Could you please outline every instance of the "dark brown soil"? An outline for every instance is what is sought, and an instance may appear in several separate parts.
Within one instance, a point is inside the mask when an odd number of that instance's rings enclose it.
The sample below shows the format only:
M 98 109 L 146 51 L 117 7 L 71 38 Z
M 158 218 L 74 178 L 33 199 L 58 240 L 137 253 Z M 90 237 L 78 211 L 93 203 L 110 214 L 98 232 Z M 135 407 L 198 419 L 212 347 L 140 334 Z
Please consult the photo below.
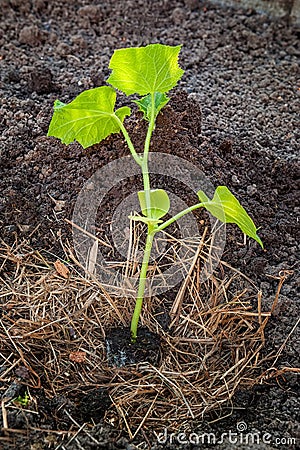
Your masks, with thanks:
M 126 365 L 135 364 L 147 361 L 154 365 L 158 363 L 161 351 L 160 346 L 160 338 L 145 327 L 140 327 L 138 333 L 138 340 L 134 343 L 131 342 L 130 328 L 120 328 L 113 328 L 106 333 L 106 353 L 109 364 L 116 367 L 121 367 Z
M 63 219 L 71 219 L 75 201 L 86 180 L 99 168 L 128 152 L 122 137 L 115 135 L 85 151 L 77 144 L 66 147 L 55 139 L 46 137 L 54 99 L 69 101 L 83 90 L 104 84 L 108 74 L 108 61 L 115 48 L 159 42 L 171 45 L 183 44 L 181 64 L 186 71 L 180 86 L 174 92 L 169 105 L 159 117 L 151 150 L 179 155 L 198 166 L 215 186 L 225 184 L 234 192 L 261 228 L 260 235 L 265 245 L 265 252 L 252 242 L 243 245 L 243 236 L 233 227 L 228 227 L 227 244 L 222 259 L 252 278 L 263 292 L 264 310 L 269 310 L 277 286 L 280 270 L 290 271 L 282 289 L 278 306 L 268 327 L 265 354 L 276 353 L 287 339 L 283 354 L 276 363 L 276 367 L 296 367 L 299 363 L 299 339 L 296 332 L 291 333 L 299 314 L 299 277 L 297 253 L 299 249 L 299 132 L 297 121 L 299 110 L 298 62 L 299 54 L 299 32 L 284 21 L 273 22 L 265 16 L 253 12 L 216 7 L 205 1 L 172 0 L 136 1 L 85 1 L 1 0 L 0 25 L 0 64 L 1 70 L 0 93 L 0 171 L 0 216 L 1 238 L 10 245 L 25 239 L 33 248 L 46 250 L 51 255 L 64 256 L 61 243 L 71 239 L 71 228 Z M 40 390 L 40 415 L 15 412 L 15 423 L 10 421 L 10 426 L 18 431 L 0 435 L 0 448 L 34 449 L 51 448 L 79 449 L 102 448 L 132 449 L 141 442 L 148 443 L 138 448 L 200 448 L 192 445 L 167 444 L 163 447 L 149 442 L 141 432 L 132 444 L 118 430 L 101 422 L 103 411 L 98 411 L 94 399 L 107 407 L 109 402 L 104 391 L 87 392 L 80 405 L 74 405 L 72 399 L 65 397 L 46 399 Z M 209 423 L 215 416 L 206 417 L 204 423 L 194 423 L 195 431 L 223 433 L 236 430 L 237 422 L 245 421 L 249 431 L 269 432 L 273 442 L 268 446 L 258 445 L 251 448 L 297 448 L 290 439 L 297 438 L 299 408 L 297 404 L 296 375 L 289 374 L 238 395 L 217 414 L 229 416 L 218 423 Z M 95 425 L 68 444 L 69 438 L 56 432 L 74 426 L 65 411 L 71 411 L 79 424 L 88 420 Z M 139 125 L 137 113 L 126 122 L 137 148 L 142 149 L 144 124 Z M 7 389 L 15 389 L 13 396 L 23 395 L 26 375 L 19 374 L 13 387 L 0 381 L 1 395 L 12 395 Z M 41 427 L 55 430 L 46 439 Z M 0 353 L 0 373 L 6 369 Z M 180 186 L 173 184 L 173 191 L 180 194 Z M 234 448 L 229 443 L 214 448 Z M 235 448 L 250 448 L 239 443 Z

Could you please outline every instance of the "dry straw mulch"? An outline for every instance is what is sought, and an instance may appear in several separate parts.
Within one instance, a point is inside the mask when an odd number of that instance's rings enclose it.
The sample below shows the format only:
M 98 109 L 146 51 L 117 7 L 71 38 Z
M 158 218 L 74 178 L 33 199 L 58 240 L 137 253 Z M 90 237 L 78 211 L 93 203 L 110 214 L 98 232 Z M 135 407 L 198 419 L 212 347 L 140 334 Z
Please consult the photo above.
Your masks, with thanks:
M 18 368 L 26 369 L 28 376 L 27 385 L 33 399 L 36 388 L 43 388 L 48 398 L 59 394 L 68 395 L 92 387 L 107 387 L 113 404 L 107 411 L 105 419 L 118 428 L 126 429 L 131 439 L 142 429 L 160 430 L 165 426 L 170 430 L 187 429 L 191 421 L 202 418 L 207 411 L 221 408 L 222 404 L 228 404 L 238 389 L 247 388 L 263 380 L 261 351 L 264 345 L 264 330 L 272 311 L 262 312 L 262 301 L 261 294 L 246 277 L 222 263 L 217 275 L 200 285 L 201 255 L 194 261 L 192 269 L 179 290 L 175 300 L 156 298 L 146 300 L 141 323 L 160 335 L 162 340 L 162 353 L 160 363 L 156 368 L 147 362 L 120 368 L 108 367 L 104 340 L 106 330 L 117 325 L 129 326 L 134 300 L 120 297 L 114 299 L 107 293 L 96 279 L 86 277 L 70 251 L 68 261 L 53 262 L 46 255 L 30 248 L 24 243 L 10 247 L 2 243 L 0 250 L 0 304 L 2 312 L 0 323 L 0 357 L 5 368 L 0 375 L 1 383 L 7 386 L 17 378 Z M 159 309 L 171 311 L 171 324 L 167 331 L 162 329 L 156 313 Z M 284 276 L 274 299 L 275 307 Z

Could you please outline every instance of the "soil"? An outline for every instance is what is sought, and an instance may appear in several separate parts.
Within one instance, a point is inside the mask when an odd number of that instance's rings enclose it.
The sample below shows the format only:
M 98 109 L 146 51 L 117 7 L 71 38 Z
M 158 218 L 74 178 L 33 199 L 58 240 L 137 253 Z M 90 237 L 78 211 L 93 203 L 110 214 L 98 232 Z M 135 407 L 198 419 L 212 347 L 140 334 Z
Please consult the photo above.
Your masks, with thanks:
M 46 137 L 54 99 L 68 102 L 83 90 L 104 84 L 108 74 L 108 62 L 115 48 L 144 45 L 156 42 L 172 45 L 183 44 L 180 63 L 186 71 L 179 87 L 174 90 L 170 103 L 159 117 L 151 149 L 181 156 L 199 167 L 214 185 L 228 185 L 261 228 L 260 235 L 265 245 L 265 252 L 252 242 L 243 243 L 242 235 L 233 227 L 228 227 L 227 242 L 222 259 L 250 277 L 263 293 L 263 309 L 270 309 L 282 270 L 287 275 L 281 291 L 278 304 L 266 331 L 265 355 L 273 354 L 276 367 L 297 367 L 299 360 L 299 339 L 294 328 L 299 314 L 299 272 L 297 255 L 299 251 L 299 130 L 297 120 L 299 109 L 299 31 L 284 20 L 274 21 L 251 10 L 230 9 L 195 0 L 113 1 L 55 0 L 51 2 L 40 0 L 1 0 L 0 37 L 1 80 L 0 85 L 0 142 L 0 215 L 1 237 L 10 246 L 25 239 L 32 248 L 46 250 L 48 255 L 65 256 L 61 244 L 71 240 L 71 229 L 64 219 L 71 219 L 75 201 L 86 180 L 99 168 L 129 152 L 119 134 L 111 136 L 102 143 L 86 150 L 75 144 L 66 147 L 57 140 Z M 101 448 L 121 449 L 148 448 L 200 448 L 194 445 L 175 441 L 160 445 L 141 433 L 130 443 L 125 433 L 101 421 L 104 411 L 97 411 L 93 398 L 108 408 L 109 402 L 103 390 L 88 392 L 83 400 L 84 408 L 74 404 L 67 394 L 50 400 L 41 395 L 39 415 L 15 412 L 9 423 L 14 432 L 0 435 L 1 448 L 35 449 L 52 448 L 78 449 Z M 248 431 L 268 432 L 272 437 L 270 444 L 220 443 L 213 448 L 297 448 L 293 440 L 299 437 L 296 373 L 287 373 L 283 376 L 235 395 L 231 404 L 204 418 L 203 422 L 194 424 L 194 432 L 236 432 L 238 423 L 245 422 Z M 135 109 L 134 117 L 125 121 L 137 147 L 141 149 L 145 127 Z M 79 424 L 86 420 L 94 424 L 87 433 L 80 431 L 73 441 L 58 432 L 75 425 L 63 410 L 71 412 Z M 2 398 L 23 395 L 27 376 L 23 373 L 16 378 L 15 385 L 0 384 Z M 0 371 L 5 370 L 5 361 L 0 354 Z M 285 349 L 275 362 L 276 354 L 283 344 Z M 47 435 L 40 428 L 54 430 Z M 120 197 L 126 194 L 122 189 L 117 192 Z M 217 422 L 213 422 L 221 416 L 228 416 Z M 173 185 L 174 193 L 181 188 Z M 272 361 L 265 362 L 269 368 Z
M 154 365 L 158 363 L 161 351 L 160 346 L 160 338 L 145 327 L 140 327 L 137 341 L 133 344 L 131 340 L 130 328 L 119 328 L 110 329 L 106 334 L 106 353 L 108 361 L 112 366 L 121 367 L 126 365 L 135 364 L 147 361 Z

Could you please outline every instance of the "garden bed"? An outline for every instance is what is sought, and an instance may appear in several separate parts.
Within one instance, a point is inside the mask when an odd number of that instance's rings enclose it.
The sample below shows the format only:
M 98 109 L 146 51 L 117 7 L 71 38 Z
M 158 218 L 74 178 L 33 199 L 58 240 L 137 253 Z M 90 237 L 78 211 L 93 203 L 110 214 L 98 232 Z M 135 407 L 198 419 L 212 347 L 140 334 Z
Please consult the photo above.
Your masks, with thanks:
M 299 311 L 296 294 L 299 281 L 296 256 L 299 249 L 299 170 L 296 117 L 299 95 L 297 83 L 298 33 L 283 20 L 275 22 L 252 11 L 234 10 L 213 6 L 207 2 L 108 2 L 92 5 L 83 1 L 51 2 L 51 7 L 42 1 L 25 2 L 5 1 L 0 25 L 1 59 L 1 183 L 0 212 L 1 236 L 1 324 L 0 383 L 2 398 L 2 428 L 0 441 L 4 448 L 32 448 L 32 440 L 41 448 L 136 448 L 159 448 L 155 433 L 199 432 L 225 432 L 237 429 L 237 423 L 245 423 L 249 431 L 270 432 L 275 449 L 275 439 L 296 439 L 297 316 Z M 251 242 L 244 242 L 240 232 L 228 226 L 223 262 L 211 280 L 199 285 L 201 253 L 187 279 L 180 310 L 173 309 L 181 289 L 161 295 L 146 303 L 142 324 L 161 336 L 161 353 L 156 364 L 144 363 L 117 369 L 106 363 L 105 331 L 123 322 L 129 324 L 133 301 L 123 298 L 111 299 L 95 279 L 88 279 L 74 256 L 70 221 L 77 197 L 84 184 L 99 168 L 129 152 L 118 134 L 84 151 L 77 143 L 67 148 L 55 139 L 46 137 L 54 100 L 70 101 L 82 90 L 102 85 L 109 72 L 105 69 L 114 48 L 142 45 L 158 41 L 170 45 L 183 44 L 181 66 L 187 70 L 179 87 L 174 90 L 171 101 L 159 118 L 151 150 L 181 157 L 200 168 L 213 185 L 225 184 L 234 192 L 258 225 L 266 251 Z M 137 147 L 141 146 L 144 130 L 137 112 L 127 123 Z M 105 239 L 113 211 L 113 202 L 97 231 Z M 54 264 L 59 259 L 70 271 L 66 278 L 56 271 Z M 30 393 L 28 408 L 11 401 L 20 395 L 23 399 L 25 391 Z M 172 327 L 159 321 L 160 314 L 179 312 L 171 317 Z M 128 185 L 112 193 L 115 202 L 126 196 Z M 182 186 L 172 183 L 173 193 L 182 194 Z M 164 448 L 180 448 L 178 443 L 167 441 Z M 170 186 L 170 180 L 162 177 L 157 181 Z

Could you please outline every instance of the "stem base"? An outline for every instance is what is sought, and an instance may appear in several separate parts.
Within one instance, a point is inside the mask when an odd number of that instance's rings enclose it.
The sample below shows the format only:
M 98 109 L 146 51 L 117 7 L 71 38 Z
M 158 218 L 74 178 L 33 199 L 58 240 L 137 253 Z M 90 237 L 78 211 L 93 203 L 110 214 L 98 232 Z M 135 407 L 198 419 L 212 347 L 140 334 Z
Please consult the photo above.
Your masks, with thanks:
M 161 358 L 160 337 L 145 327 L 139 327 L 139 337 L 136 343 L 132 343 L 130 339 L 130 331 L 128 328 L 120 327 L 111 329 L 107 334 L 105 339 L 107 359 L 110 366 L 120 367 L 132 364 L 136 364 L 142 362 L 148 362 L 154 365 L 158 365 Z

